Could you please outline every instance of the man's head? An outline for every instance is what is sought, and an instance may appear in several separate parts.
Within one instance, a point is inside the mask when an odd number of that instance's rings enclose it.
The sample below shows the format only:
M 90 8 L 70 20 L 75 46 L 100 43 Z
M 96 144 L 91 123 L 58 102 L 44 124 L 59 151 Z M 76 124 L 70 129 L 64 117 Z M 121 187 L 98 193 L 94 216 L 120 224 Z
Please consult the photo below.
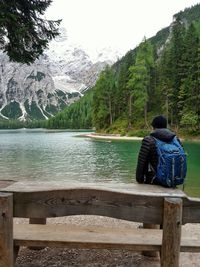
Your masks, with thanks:
M 167 127 L 167 121 L 165 117 L 161 115 L 157 116 L 153 119 L 151 124 L 154 129 L 168 128 Z

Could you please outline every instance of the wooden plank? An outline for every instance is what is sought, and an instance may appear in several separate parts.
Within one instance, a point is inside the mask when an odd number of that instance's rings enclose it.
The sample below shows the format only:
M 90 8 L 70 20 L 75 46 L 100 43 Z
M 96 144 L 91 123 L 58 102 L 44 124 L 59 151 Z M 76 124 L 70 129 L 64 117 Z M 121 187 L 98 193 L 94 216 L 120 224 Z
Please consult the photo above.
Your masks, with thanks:
M 41 225 L 46 224 L 46 218 L 30 218 L 29 221 L 30 224 L 43 224 Z M 32 246 L 28 248 L 34 250 L 39 250 L 44 249 L 43 245 L 42 247 L 37 246 L 37 247 Z
M 64 224 L 31 225 L 25 224 L 14 224 L 14 239 L 15 245 L 22 246 L 42 246 L 59 247 L 82 248 L 114 248 L 141 251 L 145 249 L 149 251 L 160 250 L 162 239 L 162 230 L 154 229 L 121 229 L 118 227 L 100 227 L 90 226 L 88 227 Z M 181 252 L 200 252 L 200 234 L 195 236 L 183 231 L 181 238 Z
M 17 182 L 13 180 L 0 180 L 0 190 L 3 189 L 4 189 L 9 186 Z
M 188 197 L 183 199 L 183 224 L 188 223 L 200 223 L 200 198 L 192 198 Z
M 25 224 L 27 225 L 14 224 L 14 239 L 15 245 L 28 246 L 45 246 L 56 247 L 79 248 L 87 248 L 94 249 L 98 248 L 113 249 L 125 249 L 139 251 L 144 250 L 160 250 L 162 239 L 162 230 L 130 229 L 126 229 L 98 227 L 93 226 L 87 227 L 82 226 L 66 225 L 59 224 L 53 225 L 54 224 L 41 225 Z
M 46 218 L 30 218 L 29 221 L 30 224 L 46 224 Z
M 5 267 L 13 267 L 13 199 L 12 194 L 8 193 L 1 193 L 0 191 L 0 266 Z
M 181 252 L 190 252 L 195 253 L 200 252 L 200 235 L 196 236 L 190 234 L 189 236 L 189 234 L 185 235 L 183 234 L 181 238 Z
M 89 189 L 71 189 L 67 190 L 61 190 L 38 192 L 14 192 L 14 217 L 37 218 L 43 218 L 64 216 L 73 215 L 98 215 L 139 222 L 158 224 L 161 224 L 163 219 L 163 197 L 153 196 L 146 196 L 136 195 L 129 193 L 122 193 L 105 190 Z
M 101 184 L 59 183 L 52 182 L 36 183 L 38 182 L 30 183 L 23 182 L 25 183 L 16 183 L 5 189 L 7 191 L 14 192 L 14 217 L 32 217 L 37 218 L 61 216 L 69 215 L 82 214 L 100 215 L 129 220 L 148 223 L 161 223 L 162 219 L 162 205 L 163 197 L 168 196 L 181 196 L 185 195 L 179 190 L 167 189 L 158 186 L 131 184 Z
M 5 192 L 36 192 L 64 190 L 86 189 L 100 190 L 116 192 L 123 193 L 127 193 L 135 195 L 150 196 L 173 197 L 184 197 L 185 193 L 179 189 L 167 188 L 160 186 L 144 184 L 128 183 L 78 183 L 80 182 L 74 183 L 62 181 L 35 182 L 37 181 L 31 182 L 28 181 L 24 182 L 18 182 L 9 186 L 9 187 L 5 188 Z
M 12 185 L 5 189 L 8 192 L 14 192 L 14 217 L 31 217 L 38 218 L 62 216 L 83 214 L 94 215 L 99 215 L 134 221 L 147 223 L 160 224 L 163 218 L 162 211 L 162 204 L 164 196 L 175 197 L 182 197 L 186 195 L 181 191 L 173 189 L 167 189 L 159 186 L 135 184 L 116 184 L 111 183 L 105 184 L 81 183 L 75 183 L 57 182 L 22 182 Z
M 158 258 L 160 256 L 158 251 L 144 251 L 143 250 L 142 255 L 152 257 Z M 144 223 L 143 226 L 144 229 L 160 229 L 160 225 L 152 224 L 148 224 Z
M 182 214 L 182 199 L 178 198 L 166 198 L 164 202 L 164 209 L 163 230 L 163 236 L 161 254 L 161 266 L 164 267 L 178 267 L 179 265 L 180 248 L 181 236 Z

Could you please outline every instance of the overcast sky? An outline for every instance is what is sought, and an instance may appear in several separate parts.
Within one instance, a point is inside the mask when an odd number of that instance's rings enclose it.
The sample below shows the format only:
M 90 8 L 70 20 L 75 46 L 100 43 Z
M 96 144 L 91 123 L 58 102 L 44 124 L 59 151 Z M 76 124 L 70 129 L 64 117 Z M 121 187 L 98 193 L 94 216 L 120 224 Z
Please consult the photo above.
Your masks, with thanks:
M 156 34 L 161 29 L 167 26 L 172 22 L 173 16 L 176 13 L 200 2 L 196 0 L 53 0 L 52 6 L 48 8 L 47 13 L 48 18 L 55 19 L 63 19 L 63 23 L 67 29 L 68 35 L 70 40 L 82 46 L 87 49 L 96 50 L 107 47 L 121 51 L 123 54 L 132 49 L 140 43 L 145 35 L 148 38 Z

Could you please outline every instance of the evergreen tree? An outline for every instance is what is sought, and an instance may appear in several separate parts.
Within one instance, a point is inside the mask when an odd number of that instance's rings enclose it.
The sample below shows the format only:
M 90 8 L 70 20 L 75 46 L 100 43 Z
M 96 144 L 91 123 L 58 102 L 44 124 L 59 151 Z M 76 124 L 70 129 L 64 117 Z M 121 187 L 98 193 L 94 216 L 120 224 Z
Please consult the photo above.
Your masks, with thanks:
M 164 113 L 167 119 L 167 123 L 172 121 L 173 107 L 173 99 L 172 80 L 172 72 L 171 63 L 172 61 L 170 47 L 169 45 L 166 45 L 163 52 L 161 57 L 157 63 L 157 70 L 159 78 L 158 79 L 158 83 L 159 93 L 160 105 L 163 115 Z
M 183 58 L 184 50 L 184 40 L 185 28 L 183 22 L 181 21 L 179 16 L 178 15 L 176 19 L 174 22 L 172 29 L 171 49 L 170 50 L 171 55 L 170 56 L 170 64 L 169 66 L 171 74 L 172 88 L 172 100 L 171 107 L 172 105 L 171 112 L 172 112 L 171 121 L 172 124 L 177 127 L 180 119 L 179 115 L 178 117 L 179 112 L 178 105 L 179 97 L 179 93 L 181 85 L 181 82 L 184 77 L 185 73 L 184 72 Z
M 179 95 L 179 99 L 178 103 L 179 111 L 180 116 L 182 116 L 190 110 L 195 108 L 197 112 L 197 106 L 199 106 L 199 104 L 197 100 L 198 98 L 199 93 L 197 89 L 198 85 L 197 86 L 198 80 L 198 55 L 199 39 L 197 34 L 196 29 L 193 24 L 191 24 L 188 29 L 185 38 L 184 42 L 185 46 L 185 50 L 183 55 L 184 73 L 180 90 Z M 192 100 L 192 99 L 195 95 L 195 99 Z
M 116 93 L 116 97 L 118 104 L 117 103 L 116 115 L 118 116 L 125 117 L 125 118 L 129 117 L 129 103 L 130 99 L 129 88 L 127 87 L 127 83 L 129 79 L 130 73 L 130 72 L 129 68 L 134 64 L 135 60 L 135 53 L 128 52 L 126 56 L 123 58 L 123 62 L 122 62 L 118 71 L 117 79 L 116 84 L 117 84 Z
M 3 51 L 7 53 L 11 60 L 24 63 L 31 63 L 43 53 L 44 49 L 46 49 L 50 40 L 58 35 L 58 26 L 60 22 L 58 19 L 58 21 L 46 20 L 42 16 L 51 3 L 53 0 L 2 0 L 0 2 L 0 47 Z
M 154 66 L 154 57 L 153 48 L 150 42 L 146 41 L 146 39 L 144 39 L 144 40 L 140 45 L 137 52 L 135 65 L 129 68 L 130 72 L 130 78 L 127 84 L 127 85 L 130 90 L 129 113 L 129 119 L 131 114 L 131 110 L 132 100 L 133 97 L 134 104 L 133 104 L 138 110 L 142 110 L 144 111 L 144 115 L 145 125 L 148 127 L 147 115 L 148 103 L 150 93 L 151 83 L 151 71 Z M 129 124 L 130 123 L 130 119 L 129 120 Z
M 93 99 L 93 122 L 96 128 L 99 129 L 110 126 L 113 122 L 115 111 L 115 89 L 116 91 L 114 73 L 111 67 L 107 66 L 105 70 L 100 74 L 100 77 L 97 82 L 95 87 Z

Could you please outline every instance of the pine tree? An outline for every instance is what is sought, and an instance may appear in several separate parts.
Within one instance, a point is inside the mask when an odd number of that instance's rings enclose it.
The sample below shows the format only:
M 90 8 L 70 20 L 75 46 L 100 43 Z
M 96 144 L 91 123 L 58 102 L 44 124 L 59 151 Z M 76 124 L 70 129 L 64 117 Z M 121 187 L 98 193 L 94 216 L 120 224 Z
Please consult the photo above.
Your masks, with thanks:
M 129 68 L 130 74 L 130 78 L 128 82 L 127 83 L 127 87 L 128 87 L 130 91 L 129 98 L 130 99 L 129 104 L 129 127 L 130 125 L 130 119 L 132 110 L 131 108 L 132 102 L 132 98 L 134 103 L 133 104 L 137 110 L 143 110 L 144 112 L 144 118 L 146 127 L 148 127 L 147 113 L 149 96 L 151 89 L 150 91 L 151 85 L 151 71 L 154 66 L 154 57 L 153 48 L 150 42 L 147 42 L 145 38 L 144 40 L 140 45 L 137 52 L 135 65 L 134 65 Z
M 113 123 L 115 107 L 115 89 L 116 91 L 114 73 L 111 67 L 107 66 L 105 70 L 101 73 L 100 77 L 97 82 L 95 87 L 93 99 L 93 114 L 94 112 L 93 120 L 94 126 L 98 129 L 108 127 Z
M 24 63 L 31 63 L 43 53 L 44 49 L 46 49 L 50 40 L 58 35 L 58 25 L 60 24 L 60 20 L 57 21 L 47 20 L 42 17 L 45 11 L 51 4 L 52 0 L 0 0 L 0 47 L 3 51 L 7 53 L 11 60 Z
M 184 42 L 185 48 L 184 46 L 183 61 L 183 66 L 184 74 L 181 82 L 182 82 L 179 93 L 179 99 L 178 103 L 179 111 L 180 116 L 183 116 L 187 111 L 192 109 L 197 105 L 196 101 L 198 94 L 196 90 L 198 77 L 197 69 L 198 69 L 197 63 L 198 59 L 198 52 L 199 40 L 198 35 L 195 28 L 193 24 L 191 24 L 188 29 L 185 36 Z M 196 100 L 190 100 L 195 96 Z
M 172 110 L 171 123 L 176 127 L 178 127 L 179 121 L 180 121 L 178 105 L 179 95 L 179 91 L 181 86 L 181 82 L 184 77 L 185 73 L 184 72 L 183 58 L 184 50 L 184 41 L 185 29 L 184 25 L 179 16 L 178 15 L 176 19 L 174 22 L 172 29 L 171 49 L 170 50 L 170 63 L 168 67 L 170 68 L 172 85 L 172 103 L 171 112 Z

